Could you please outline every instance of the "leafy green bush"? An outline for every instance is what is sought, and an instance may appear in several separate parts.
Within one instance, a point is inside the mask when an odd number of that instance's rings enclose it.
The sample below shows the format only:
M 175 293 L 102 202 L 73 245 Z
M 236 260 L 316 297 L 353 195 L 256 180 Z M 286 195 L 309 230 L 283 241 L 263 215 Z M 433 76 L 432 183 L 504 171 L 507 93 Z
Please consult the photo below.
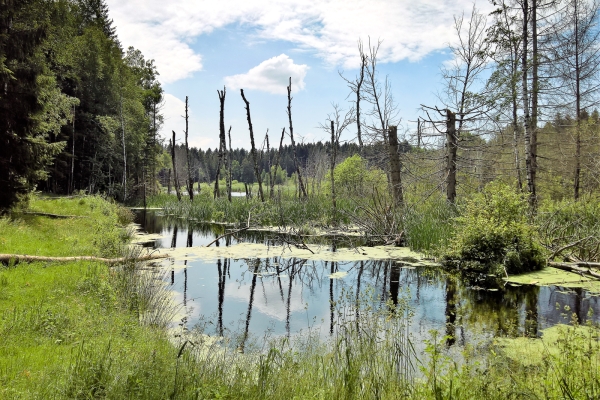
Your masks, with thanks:
M 447 265 L 459 268 L 480 271 L 488 274 L 503 275 L 505 271 L 511 274 L 521 273 L 542 268 L 545 263 L 543 251 L 537 240 L 537 233 L 535 229 L 528 221 L 528 205 L 524 195 L 517 193 L 510 187 L 505 184 L 497 182 L 492 182 L 487 185 L 481 193 L 475 194 L 468 199 L 460 209 L 460 215 L 455 218 L 456 226 L 456 235 L 450 242 L 445 260 Z

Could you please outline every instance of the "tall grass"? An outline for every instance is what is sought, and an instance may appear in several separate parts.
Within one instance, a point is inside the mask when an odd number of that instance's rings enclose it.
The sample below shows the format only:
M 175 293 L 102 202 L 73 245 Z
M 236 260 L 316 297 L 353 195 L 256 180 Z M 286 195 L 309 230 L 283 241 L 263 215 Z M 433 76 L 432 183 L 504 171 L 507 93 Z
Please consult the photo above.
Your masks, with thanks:
M 434 197 L 424 202 L 407 207 L 404 214 L 403 224 L 406 236 L 407 245 L 416 250 L 431 254 L 437 250 L 444 247 L 453 235 L 454 229 L 454 223 L 453 218 L 457 216 L 457 211 L 455 207 L 443 199 L 438 197 Z

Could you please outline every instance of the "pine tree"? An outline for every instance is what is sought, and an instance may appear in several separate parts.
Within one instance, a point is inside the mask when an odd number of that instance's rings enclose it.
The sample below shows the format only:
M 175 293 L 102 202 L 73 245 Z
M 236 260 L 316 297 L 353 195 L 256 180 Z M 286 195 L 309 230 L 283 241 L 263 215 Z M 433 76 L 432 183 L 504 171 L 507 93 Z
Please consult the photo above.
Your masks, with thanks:
M 40 46 L 48 30 L 48 3 L 37 0 L 25 0 L 17 2 L 1 2 L 0 7 L 0 212 L 5 212 L 18 200 L 19 196 L 28 192 L 44 174 L 46 165 L 63 147 L 64 143 L 49 144 L 46 140 L 46 132 L 40 129 L 40 119 L 35 116 L 43 111 L 43 105 L 39 98 L 41 87 L 40 78 L 44 71 L 44 61 L 39 51 Z

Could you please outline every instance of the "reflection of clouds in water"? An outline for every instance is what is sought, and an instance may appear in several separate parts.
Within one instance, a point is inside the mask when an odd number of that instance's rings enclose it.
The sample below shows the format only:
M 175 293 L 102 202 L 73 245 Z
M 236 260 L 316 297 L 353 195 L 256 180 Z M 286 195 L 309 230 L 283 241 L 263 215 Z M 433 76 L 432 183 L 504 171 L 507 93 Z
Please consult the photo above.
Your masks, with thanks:
M 276 276 L 264 277 L 261 284 L 261 278 L 257 278 L 257 282 L 254 295 L 253 312 L 256 311 L 280 321 L 285 321 L 286 317 L 286 313 L 288 286 L 289 278 L 282 279 L 282 284 L 284 295 L 282 300 L 280 288 Z M 225 296 L 229 299 L 235 299 L 239 301 L 247 303 L 250 298 L 251 285 L 247 284 L 241 285 L 237 282 L 228 282 L 225 286 Z M 300 311 L 304 311 L 305 305 L 300 287 L 293 285 L 290 301 L 290 313 L 294 313 Z

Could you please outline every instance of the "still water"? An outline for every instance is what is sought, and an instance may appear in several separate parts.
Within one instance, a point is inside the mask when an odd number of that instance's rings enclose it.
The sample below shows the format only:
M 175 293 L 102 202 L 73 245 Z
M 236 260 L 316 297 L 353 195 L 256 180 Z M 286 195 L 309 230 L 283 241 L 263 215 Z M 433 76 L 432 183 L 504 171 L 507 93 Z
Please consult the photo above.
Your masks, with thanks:
M 242 254 L 234 258 L 221 258 L 212 261 L 192 260 L 183 262 L 167 261 L 168 279 L 185 316 L 181 321 L 188 327 L 200 326 L 208 334 L 233 336 L 237 335 L 261 337 L 267 333 L 271 336 L 291 336 L 309 330 L 326 338 L 335 328 L 336 316 L 334 304 L 368 303 L 375 307 L 385 307 L 388 301 L 396 303 L 400 297 L 408 302 L 411 312 L 410 333 L 416 338 L 427 338 L 431 329 L 453 337 L 446 344 L 474 344 L 497 335 L 539 335 L 541 330 L 559 323 L 569 323 L 574 319 L 581 323 L 588 321 L 600 322 L 600 297 L 584 290 L 553 286 L 544 287 L 507 285 L 491 290 L 470 286 L 434 267 L 412 267 L 394 260 L 380 260 L 345 262 L 313 261 L 279 255 L 267 258 L 245 258 Z M 147 233 L 154 233 L 163 236 L 145 245 L 159 248 L 205 246 L 224 233 L 224 227 L 191 223 L 152 211 L 136 211 L 137 221 Z M 245 232 L 219 240 L 213 246 L 229 246 L 241 242 L 274 244 L 278 241 L 274 234 Z

